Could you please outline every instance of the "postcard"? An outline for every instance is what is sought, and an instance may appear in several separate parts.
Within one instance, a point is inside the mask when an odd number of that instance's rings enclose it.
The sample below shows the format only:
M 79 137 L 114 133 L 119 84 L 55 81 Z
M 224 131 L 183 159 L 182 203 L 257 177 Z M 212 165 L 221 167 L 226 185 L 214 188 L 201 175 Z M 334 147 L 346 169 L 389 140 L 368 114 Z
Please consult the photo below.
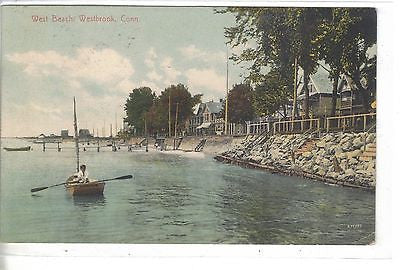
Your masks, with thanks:
M 123 244 L 190 244 L 256 247 L 289 245 L 372 246 L 376 245 L 376 188 L 381 180 L 377 175 L 377 148 L 380 143 L 377 133 L 377 87 L 377 65 L 379 58 L 377 35 L 377 8 L 364 6 L 344 7 L 208 6 L 7 5 L 1 6 L 1 153 L 0 240 L 9 244 Z

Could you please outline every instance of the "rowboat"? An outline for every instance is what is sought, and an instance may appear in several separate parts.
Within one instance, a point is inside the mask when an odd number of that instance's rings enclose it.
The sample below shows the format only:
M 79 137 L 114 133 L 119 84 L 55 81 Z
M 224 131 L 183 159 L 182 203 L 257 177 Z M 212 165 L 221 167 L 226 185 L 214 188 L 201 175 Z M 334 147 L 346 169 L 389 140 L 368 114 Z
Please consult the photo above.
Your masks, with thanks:
M 24 147 L 14 148 L 5 147 L 3 148 L 7 151 L 29 151 L 31 150 L 31 146 L 26 146 L 28 147 Z
M 85 195 L 102 195 L 104 190 L 105 183 L 93 180 L 87 183 L 66 183 L 65 186 L 70 195 L 74 196 Z
M 85 183 L 77 182 L 74 180 L 76 179 L 74 175 L 71 175 L 67 180 L 65 184 L 66 189 L 70 195 L 76 196 L 83 195 L 91 195 L 93 196 L 98 195 L 102 195 L 104 190 L 105 183 L 103 181 L 91 180 L 90 181 Z

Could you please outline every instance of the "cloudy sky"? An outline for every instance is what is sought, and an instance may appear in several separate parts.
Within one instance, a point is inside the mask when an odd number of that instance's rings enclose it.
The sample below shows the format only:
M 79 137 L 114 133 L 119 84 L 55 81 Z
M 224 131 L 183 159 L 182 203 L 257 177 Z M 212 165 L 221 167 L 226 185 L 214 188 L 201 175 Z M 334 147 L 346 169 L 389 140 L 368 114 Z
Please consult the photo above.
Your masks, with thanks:
M 233 25 L 234 19 L 232 15 L 214 14 L 213 8 L 99 7 L 60 7 L 3 7 L 2 26 L 1 136 L 25 136 L 54 133 L 59 134 L 61 129 L 67 128 L 72 132 L 72 105 L 73 95 L 77 98 L 79 124 L 80 128 L 99 129 L 100 136 L 105 122 L 107 132 L 111 123 L 115 126 L 115 114 L 120 127 L 124 115 L 123 108 L 128 93 L 135 87 L 144 86 L 150 87 L 158 94 L 169 85 L 183 83 L 188 86 L 192 94 L 204 93 L 203 101 L 218 100 L 224 97 L 226 80 L 226 53 L 224 27 Z M 229 85 L 241 82 L 242 69 L 230 62 Z M 113 22 L 81 22 L 80 15 L 113 17 Z M 34 21 L 35 15 L 48 20 L 43 22 Z

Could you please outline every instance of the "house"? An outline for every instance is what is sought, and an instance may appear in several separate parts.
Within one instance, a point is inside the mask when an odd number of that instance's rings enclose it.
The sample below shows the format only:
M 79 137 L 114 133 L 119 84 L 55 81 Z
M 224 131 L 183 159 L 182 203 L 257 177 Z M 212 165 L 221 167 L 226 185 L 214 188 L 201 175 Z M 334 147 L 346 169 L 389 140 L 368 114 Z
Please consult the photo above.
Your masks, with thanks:
M 332 108 L 332 98 L 333 94 L 332 83 L 329 77 L 329 72 L 320 66 L 319 67 L 316 73 L 309 76 L 309 81 L 308 85 L 309 93 L 309 103 L 310 115 L 315 118 L 316 117 L 324 117 L 329 116 Z M 300 82 L 297 89 L 297 100 L 301 109 L 303 106 L 303 102 L 305 97 L 304 90 L 304 81 L 300 76 Z M 337 101 L 336 104 L 336 111 L 340 106 L 340 97 L 338 93 L 336 96 Z
M 191 135 L 199 135 L 197 134 L 199 130 L 196 128 L 199 127 L 203 122 L 203 112 L 205 107 L 205 103 L 197 103 L 193 108 L 193 114 L 191 118 L 189 119 L 188 130 L 188 134 Z
M 195 129 L 199 129 L 201 132 L 201 134 L 208 135 L 215 135 L 217 131 L 216 128 L 220 129 L 221 123 L 219 120 L 217 125 L 215 125 L 219 117 L 220 119 L 220 115 L 222 111 L 223 106 L 222 105 L 222 101 L 218 102 L 211 101 L 204 103 L 204 109 L 202 115 L 203 119 L 203 123 Z
M 221 99 L 220 102 L 208 101 L 210 102 L 200 103 L 193 107 L 193 114 L 189 121 L 188 130 L 188 134 L 193 135 L 209 135 L 222 134 L 224 130 L 224 120 L 221 116 L 223 105 Z
M 346 115 L 364 113 L 365 109 L 363 104 L 362 97 L 360 93 L 352 79 L 348 75 L 344 75 L 341 80 L 339 84 L 340 94 L 340 100 L 339 115 Z
M 308 87 L 309 89 L 310 113 L 312 117 L 322 117 L 329 116 L 332 106 L 332 91 L 333 83 L 329 77 L 329 73 L 320 65 L 315 74 L 310 75 Z M 352 79 L 346 75 L 342 75 L 339 79 L 338 86 L 336 108 L 336 115 L 347 115 L 365 113 L 365 110 L 361 94 Z M 299 106 L 303 107 L 304 93 L 303 88 L 304 80 L 300 79 L 300 82 L 297 91 Z M 371 95 L 370 100 L 376 100 Z M 302 75 L 302 71 L 300 70 L 298 75 Z M 370 110 L 374 110 L 373 105 Z M 363 80 L 360 84 L 364 84 Z

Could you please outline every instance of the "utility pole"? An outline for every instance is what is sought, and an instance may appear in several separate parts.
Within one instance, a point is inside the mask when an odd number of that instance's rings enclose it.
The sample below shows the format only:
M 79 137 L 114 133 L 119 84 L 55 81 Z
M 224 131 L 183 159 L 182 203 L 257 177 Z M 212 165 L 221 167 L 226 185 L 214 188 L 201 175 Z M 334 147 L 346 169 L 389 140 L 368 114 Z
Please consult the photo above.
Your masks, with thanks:
M 177 133 L 178 117 L 179 104 L 177 101 L 176 105 L 176 109 L 175 122 L 175 129 L 174 144 L 174 148 L 172 149 L 176 150 Z
M 226 43 L 226 93 L 225 110 L 225 135 L 228 135 L 228 93 L 229 95 L 228 86 L 228 46 Z
M 177 130 L 178 120 L 178 116 L 179 102 L 177 102 L 176 104 L 176 108 L 175 123 L 175 139 L 177 136 Z
M 169 100 L 168 109 L 168 113 L 169 129 L 169 137 L 171 137 L 171 90 L 169 90 Z
M 294 62 L 294 84 L 293 101 L 292 119 L 293 120 L 294 120 L 296 115 L 297 103 L 297 72 L 298 74 L 297 67 L 297 57 L 295 57 Z
M 146 147 L 145 151 L 148 152 L 148 141 L 147 126 L 147 120 L 145 115 L 144 117 L 144 127 L 146 142 Z
M 293 99 L 292 117 L 292 123 L 291 128 L 293 133 L 294 127 L 294 121 L 296 116 L 297 102 L 297 58 L 295 55 L 294 64 L 294 82 Z
M 110 124 L 110 138 L 114 137 L 113 136 L 112 131 L 112 124 Z

